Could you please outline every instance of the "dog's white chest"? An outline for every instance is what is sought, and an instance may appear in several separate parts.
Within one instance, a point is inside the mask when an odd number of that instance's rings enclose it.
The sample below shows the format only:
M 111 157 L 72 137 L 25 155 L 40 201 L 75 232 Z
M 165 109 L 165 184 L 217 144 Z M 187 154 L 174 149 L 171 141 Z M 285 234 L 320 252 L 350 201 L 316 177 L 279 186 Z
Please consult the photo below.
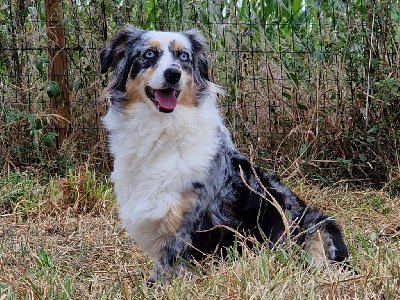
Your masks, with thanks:
M 115 157 L 114 170 L 112 175 L 120 211 L 120 216 L 124 226 L 145 251 L 151 254 L 157 252 L 161 237 L 164 233 L 160 227 L 160 222 L 170 211 L 179 207 L 183 194 L 193 182 L 200 181 L 205 178 L 212 159 L 217 151 L 218 145 L 216 134 L 221 121 L 218 113 L 214 116 L 210 111 L 197 108 L 191 108 L 179 107 L 172 115 L 159 113 L 149 109 L 147 104 L 137 104 L 137 115 L 135 108 L 123 123 L 110 112 L 105 118 L 104 121 L 110 131 L 110 148 Z

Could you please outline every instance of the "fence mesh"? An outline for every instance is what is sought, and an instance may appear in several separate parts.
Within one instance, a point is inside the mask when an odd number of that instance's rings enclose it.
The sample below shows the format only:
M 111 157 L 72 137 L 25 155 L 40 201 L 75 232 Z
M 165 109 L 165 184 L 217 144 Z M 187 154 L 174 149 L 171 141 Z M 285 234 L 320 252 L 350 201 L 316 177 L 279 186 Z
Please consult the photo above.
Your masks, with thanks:
M 60 149 L 56 148 L 57 130 L 55 125 L 60 118 L 52 101 L 59 88 L 49 78 L 48 72 L 53 62 L 49 61 L 48 51 L 52 47 L 46 29 L 46 4 L 53 1 L 29 0 L 5 0 L 0 7 L 0 93 L 1 108 L 0 166 L 4 170 L 19 170 L 27 168 L 42 168 L 62 174 L 76 163 L 88 162 L 100 170 L 108 167 L 105 133 L 100 121 L 106 110 L 101 94 L 109 75 L 100 75 L 98 59 L 99 52 L 114 32 L 128 24 L 147 29 L 172 30 L 201 29 L 208 42 L 208 52 L 213 80 L 224 88 L 226 95 L 220 97 L 220 107 L 236 143 L 241 150 L 248 152 L 250 147 L 258 163 L 281 172 L 326 180 L 345 179 L 381 183 L 399 176 L 400 131 L 399 116 L 400 108 L 399 1 L 306 1 L 284 0 L 232 1 L 122 0 L 118 2 L 107 0 L 96 1 L 63 0 L 62 5 L 65 46 L 57 51 L 66 53 L 66 61 L 68 98 L 65 103 L 68 107 L 69 136 Z

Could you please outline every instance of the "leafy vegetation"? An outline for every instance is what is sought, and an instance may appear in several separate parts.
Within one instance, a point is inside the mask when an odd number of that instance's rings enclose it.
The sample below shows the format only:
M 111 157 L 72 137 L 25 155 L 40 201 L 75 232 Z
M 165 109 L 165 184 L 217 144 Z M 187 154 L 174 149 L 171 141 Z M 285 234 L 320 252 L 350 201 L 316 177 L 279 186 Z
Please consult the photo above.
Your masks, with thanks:
M 3 171 L 11 168 L 17 171 L 33 164 L 50 172 L 68 173 L 68 165 L 79 164 L 90 158 L 96 161 L 96 169 L 108 171 L 101 117 L 105 112 L 105 105 L 101 100 L 100 94 L 107 79 L 98 75 L 98 53 L 112 33 L 128 23 L 148 29 L 183 30 L 198 26 L 205 34 L 209 44 L 209 54 L 214 80 L 223 86 L 227 93 L 219 102 L 238 146 L 247 152 L 250 144 L 259 155 L 260 164 L 289 176 L 301 174 L 311 180 L 328 183 L 343 179 L 358 183 L 367 183 L 382 187 L 386 182 L 398 192 L 396 183 L 399 178 L 399 139 L 400 131 L 399 72 L 400 14 L 398 1 L 348 1 L 288 0 L 196 1 L 192 3 L 172 0 L 77 2 L 73 0 L 64 1 L 64 21 L 68 59 L 71 123 L 72 133 L 65 149 L 55 149 L 57 115 L 53 115 L 50 100 L 61 93 L 58 83 L 47 80 L 47 69 L 50 63 L 46 55 L 46 36 L 44 2 L 40 0 L 30 0 L 22 9 L 16 0 L 7 0 L 0 10 L 0 33 L 2 44 L 0 61 L 1 99 L 0 125 L 2 129 L 0 148 L 3 154 L 0 163 Z M 60 156 L 68 156 L 71 162 L 55 168 L 46 160 L 57 161 Z M 39 129 L 32 125 L 31 120 L 46 120 Z M 14 126 L 25 120 L 24 127 Z M 16 123 L 9 120 L 18 115 Z

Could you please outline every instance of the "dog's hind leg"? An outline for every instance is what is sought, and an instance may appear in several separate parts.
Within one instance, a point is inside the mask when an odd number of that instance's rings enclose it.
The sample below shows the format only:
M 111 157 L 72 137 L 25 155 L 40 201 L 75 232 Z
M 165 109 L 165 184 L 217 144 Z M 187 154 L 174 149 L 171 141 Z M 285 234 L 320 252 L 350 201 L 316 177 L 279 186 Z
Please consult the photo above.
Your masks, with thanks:
M 252 173 L 248 172 L 247 177 L 248 182 L 258 182 L 260 185 L 258 189 L 259 193 L 264 193 L 265 197 L 259 197 L 259 201 L 251 192 L 247 197 L 246 207 L 252 202 L 253 212 L 257 207 L 257 202 L 260 201 L 266 202 L 267 209 L 265 209 L 262 218 L 259 219 L 260 225 L 264 233 L 274 245 L 277 242 L 282 241 L 279 237 L 284 234 L 282 217 L 271 203 L 275 201 L 275 205 L 279 205 L 286 216 L 291 233 L 291 237 L 295 239 L 298 244 L 304 244 L 314 262 L 318 263 L 325 262 L 340 262 L 345 260 L 348 256 L 348 252 L 342 236 L 341 230 L 338 224 L 327 215 L 318 210 L 309 208 L 306 203 L 295 194 L 288 188 L 281 183 L 278 177 L 272 174 L 264 173 L 255 167 Z M 252 185 L 257 188 L 257 184 Z M 258 178 L 254 175 L 255 171 Z
M 318 265 L 333 262 L 343 262 L 348 256 L 348 251 L 343 239 L 340 227 L 336 222 L 318 210 L 311 209 L 307 209 L 304 214 L 298 225 L 298 237 L 297 242 L 305 245 L 305 248 L 308 252 L 313 262 Z

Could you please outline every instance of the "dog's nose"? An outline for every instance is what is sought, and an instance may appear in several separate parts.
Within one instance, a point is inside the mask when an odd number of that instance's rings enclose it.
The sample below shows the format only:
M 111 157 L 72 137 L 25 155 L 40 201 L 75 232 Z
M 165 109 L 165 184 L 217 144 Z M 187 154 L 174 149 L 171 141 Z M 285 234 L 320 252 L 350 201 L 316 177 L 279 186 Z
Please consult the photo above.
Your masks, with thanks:
M 170 84 L 174 84 L 178 83 L 181 77 L 181 71 L 178 69 L 174 68 L 170 68 L 166 70 L 165 69 L 164 76 L 166 81 Z

